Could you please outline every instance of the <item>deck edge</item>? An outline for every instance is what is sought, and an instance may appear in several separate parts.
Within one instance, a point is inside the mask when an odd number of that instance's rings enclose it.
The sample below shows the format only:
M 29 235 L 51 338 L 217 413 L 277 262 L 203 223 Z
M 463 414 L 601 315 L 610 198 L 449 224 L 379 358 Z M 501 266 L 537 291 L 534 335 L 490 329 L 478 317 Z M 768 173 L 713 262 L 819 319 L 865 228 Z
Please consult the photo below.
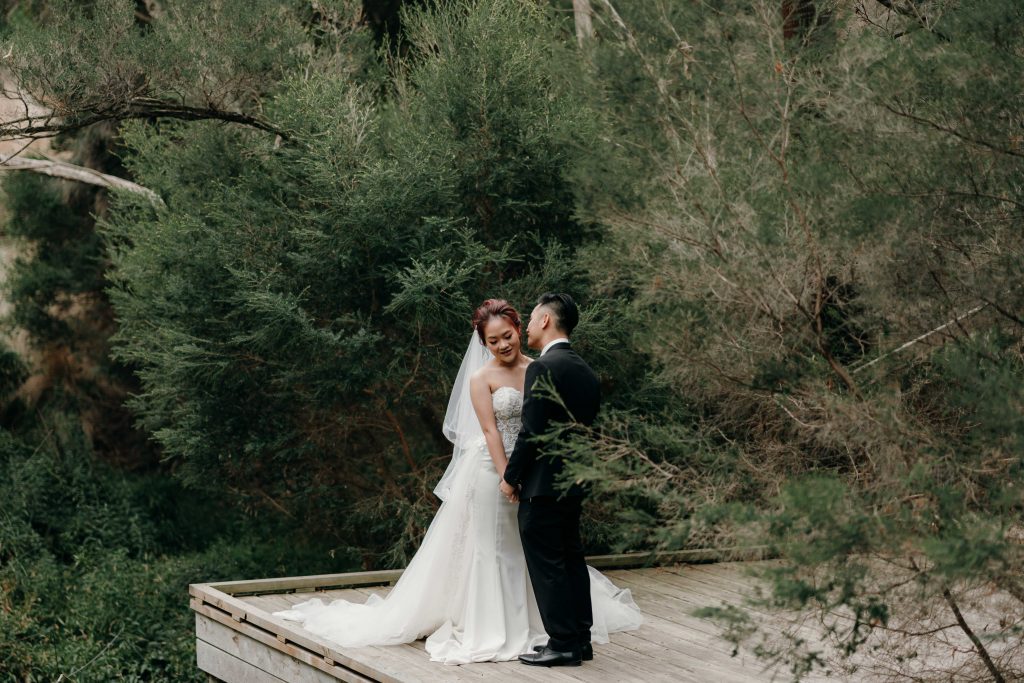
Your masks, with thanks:
M 398 569 L 259 579 L 210 582 L 189 585 L 189 594 L 198 598 L 196 591 L 213 590 L 229 596 L 242 594 L 255 595 L 278 592 L 309 592 L 321 590 L 394 584 L 401 576 L 404 570 Z M 641 552 L 588 556 L 587 563 L 596 568 L 601 569 L 642 567 L 684 563 L 710 563 L 714 562 L 767 559 L 769 547 L 760 545 L 653 552 Z

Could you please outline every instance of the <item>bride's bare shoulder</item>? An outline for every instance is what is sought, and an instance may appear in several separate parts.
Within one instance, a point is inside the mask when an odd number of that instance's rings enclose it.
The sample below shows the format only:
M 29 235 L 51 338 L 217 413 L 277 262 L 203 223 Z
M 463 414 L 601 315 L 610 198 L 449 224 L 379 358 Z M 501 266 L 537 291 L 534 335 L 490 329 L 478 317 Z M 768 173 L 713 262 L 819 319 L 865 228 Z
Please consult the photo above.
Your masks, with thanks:
M 488 365 L 484 365 L 476 370 L 470 377 L 470 381 L 473 383 L 485 383 L 490 385 L 493 369 Z

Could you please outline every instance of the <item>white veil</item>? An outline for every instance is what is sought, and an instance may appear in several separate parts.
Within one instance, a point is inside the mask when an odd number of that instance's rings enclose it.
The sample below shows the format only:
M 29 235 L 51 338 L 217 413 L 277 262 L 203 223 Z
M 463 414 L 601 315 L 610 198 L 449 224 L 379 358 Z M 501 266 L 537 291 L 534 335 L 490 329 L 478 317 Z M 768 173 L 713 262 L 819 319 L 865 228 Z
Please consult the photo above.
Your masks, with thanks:
M 471 376 L 493 358 L 492 353 L 480 342 L 479 337 L 475 331 L 471 335 L 468 346 L 453 386 L 443 424 L 443 433 L 454 445 L 452 458 L 444 474 L 432 491 L 443 501 L 447 499 L 458 465 L 473 442 L 483 439 L 483 432 L 472 405 L 469 385 Z

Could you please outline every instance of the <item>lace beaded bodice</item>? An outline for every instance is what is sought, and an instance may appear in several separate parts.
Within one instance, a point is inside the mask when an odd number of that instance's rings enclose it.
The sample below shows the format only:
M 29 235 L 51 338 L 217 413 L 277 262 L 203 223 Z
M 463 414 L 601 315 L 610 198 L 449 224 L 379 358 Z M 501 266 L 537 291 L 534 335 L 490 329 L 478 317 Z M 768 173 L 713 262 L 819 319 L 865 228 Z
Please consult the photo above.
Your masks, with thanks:
M 523 395 L 518 389 L 508 386 L 501 386 L 492 395 L 492 403 L 497 426 L 501 434 L 506 456 L 510 456 L 515 444 L 522 425 L 522 417 Z

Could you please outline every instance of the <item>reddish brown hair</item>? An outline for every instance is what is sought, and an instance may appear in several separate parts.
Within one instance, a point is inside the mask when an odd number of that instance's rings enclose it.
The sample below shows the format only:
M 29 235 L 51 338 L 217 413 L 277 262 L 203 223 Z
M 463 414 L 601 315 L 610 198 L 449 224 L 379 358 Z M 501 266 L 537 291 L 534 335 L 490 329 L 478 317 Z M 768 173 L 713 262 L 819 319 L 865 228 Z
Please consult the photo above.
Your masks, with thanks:
M 472 319 L 472 324 L 478 335 L 482 344 L 486 344 L 484 333 L 484 328 L 488 321 L 496 317 L 504 317 L 513 325 L 518 332 L 521 328 L 521 319 L 516 309 L 503 299 L 487 299 L 475 310 Z

